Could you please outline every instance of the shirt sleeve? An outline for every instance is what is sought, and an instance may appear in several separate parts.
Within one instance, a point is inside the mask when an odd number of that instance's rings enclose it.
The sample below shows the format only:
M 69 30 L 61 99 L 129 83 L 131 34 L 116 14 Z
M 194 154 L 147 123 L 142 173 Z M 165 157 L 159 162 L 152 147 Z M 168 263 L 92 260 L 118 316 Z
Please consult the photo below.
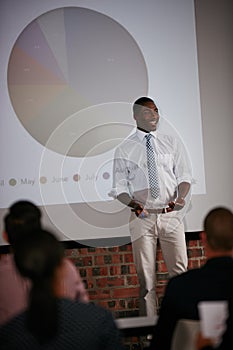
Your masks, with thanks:
M 179 183 L 185 182 L 192 183 L 192 168 L 190 159 L 188 155 L 188 152 L 183 144 L 177 139 L 175 139 L 174 156 L 174 173 L 176 177 L 178 185 Z
M 131 196 L 129 187 L 129 183 L 127 177 L 127 161 L 122 151 L 121 151 L 119 147 L 115 152 L 114 160 L 113 165 L 113 180 L 112 189 L 109 195 L 115 198 L 117 198 L 118 195 L 122 193 L 127 193 Z

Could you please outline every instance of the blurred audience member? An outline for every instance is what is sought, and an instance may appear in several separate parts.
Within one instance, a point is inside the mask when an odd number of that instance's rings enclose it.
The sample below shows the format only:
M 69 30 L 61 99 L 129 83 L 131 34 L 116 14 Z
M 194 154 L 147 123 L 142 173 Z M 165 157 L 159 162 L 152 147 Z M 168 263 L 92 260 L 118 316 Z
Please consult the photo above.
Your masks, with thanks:
M 209 212 L 204 221 L 204 231 L 201 236 L 207 259 L 206 265 L 198 269 L 193 269 L 171 279 L 168 283 L 161 306 L 159 318 L 154 332 L 152 341 L 150 346 L 150 350 L 155 349 L 167 350 L 171 348 L 172 337 L 176 324 L 179 319 L 199 319 L 198 308 L 199 301 L 229 301 L 233 294 L 233 213 L 228 209 L 219 207 L 214 209 Z
M 60 279 L 63 274 L 62 268 L 64 252 L 62 246 L 55 236 L 49 232 L 40 230 L 33 235 L 29 234 L 17 242 L 14 257 L 16 265 L 20 273 L 31 281 L 31 288 L 29 298 L 29 302 L 27 310 L 14 318 L 0 328 L 0 339 L 1 349 L 19 349 L 23 350 L 40 349 L 50 349 L 69 350 L 73 349 L 86 350 L 118 350 L 122 349 L 119 334 L 112 316 L 109 311 L 91 303 L 84 303 L 64 297 L 64 291 L 61 287 Z
M 13 256 L 17 242 L 22 239 L 22 237 L 30 232 L 34 236 L 36 230 L 41 229 L 41 212 L 39 208 L 29 201 L 18 201 L 9 208 L 9 212 L 4 218 L 4 229 L 3 236 L 4 240 L 10 244 L 11 248 L 11 254 L 4 254 L 0 255 L 0 280 L 2 281 L 0 291 L 0 325 L 26 308 L 28 292 L 30 284 L 28 280 L 19 274 L 15 267 Z M 64 258 L 62 266 L 62 277 L 60 281 L 61 287 L 64 291 L 64 294 L 73 299 L 79 299 L 84 302 L 88 302 L 88 295 L 77 269 L 68 259 Z

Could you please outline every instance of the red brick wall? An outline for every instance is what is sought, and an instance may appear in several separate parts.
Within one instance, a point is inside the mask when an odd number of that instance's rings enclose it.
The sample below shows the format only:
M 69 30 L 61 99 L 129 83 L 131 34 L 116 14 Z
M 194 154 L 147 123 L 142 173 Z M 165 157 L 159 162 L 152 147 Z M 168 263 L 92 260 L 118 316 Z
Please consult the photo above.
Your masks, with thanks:
M 131 243 L 120 247 L 104 248 L 88 248 L 66 249 L 66 256 L 72 260 L 79 270 L 89 292 L 90 300 L 103 306 L 111 310 L 115 317 L 129 317 L 138 316 L 138 298 L 139 286 L 135 266 L 133 261 L 132 248 Z M 189 262 L 189 268 L 199 267 L 204 263 L 205 259 L 202 245 L 199 240 L 191 240 L 187 242 Z M 168 276 L 167 271 L 160 248 L 158 248 L 157 255 L 157 291 L 158 303 L 160 304 L 166 284 Z

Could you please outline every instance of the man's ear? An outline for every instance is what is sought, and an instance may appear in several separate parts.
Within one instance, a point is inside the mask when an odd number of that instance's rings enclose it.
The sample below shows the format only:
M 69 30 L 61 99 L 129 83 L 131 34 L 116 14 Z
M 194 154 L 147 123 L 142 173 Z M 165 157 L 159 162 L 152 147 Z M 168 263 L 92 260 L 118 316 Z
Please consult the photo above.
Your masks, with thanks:
M 2 236 L 5 242 L 9 243 L 9 239 L 8 235 L 6 231 L 3 231 Z

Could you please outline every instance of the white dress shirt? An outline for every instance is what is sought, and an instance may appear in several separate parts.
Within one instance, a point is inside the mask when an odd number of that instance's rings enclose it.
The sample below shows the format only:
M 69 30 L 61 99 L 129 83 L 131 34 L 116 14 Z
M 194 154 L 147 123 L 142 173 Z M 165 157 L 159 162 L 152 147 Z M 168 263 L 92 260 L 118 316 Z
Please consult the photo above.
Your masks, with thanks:
M 156 130 L 155 132 L 151 132 L 156 156 L 156 161 L 158 172 L 160 193 L 159 198 L 153 198 L 150 193 L 149 187 L 147 163 L 145 132 L 137 129 L 136 132 L 123 141 L 116 149 L 113 170 L 113 188 L 112 193 L 115 197 L 124 192 L 129 194 L 132 198 L 141 203 L 146 208 L 162 208 L 167 206 L 168 202 L 175 200 L 177 196 L 177 189 L 179 184 L 183 182 L 191 183 L 192 178 L 191 171 L 191 167 L 183 145 L 177 139 L 170 135 L 165 135 Z

